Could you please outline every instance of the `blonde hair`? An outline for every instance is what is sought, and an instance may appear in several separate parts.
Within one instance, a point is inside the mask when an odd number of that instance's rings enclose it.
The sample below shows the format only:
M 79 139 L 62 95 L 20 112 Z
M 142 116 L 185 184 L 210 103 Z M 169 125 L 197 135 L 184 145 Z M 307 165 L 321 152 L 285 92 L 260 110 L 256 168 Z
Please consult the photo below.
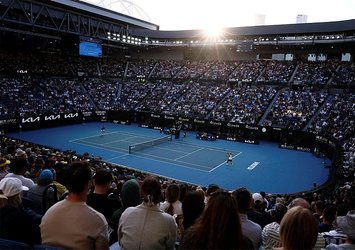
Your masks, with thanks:
M 289 210 L 284 216 L 281 222 L 280 227 L 280 236 L 282 243 L 283 249 L 313 249 L 316 243 L 318 235 L 318 226 L 317 222 L 315 218 L 309 209 L 304 208 L 300 206 L 295 206 Z
M 0 208 L 7 207 L 12 207 L 19 208 L 22 203 L 21 195 L 20 193 L 16 195 L 9 197 L 7 197 L 1 193 L 0 194 Z

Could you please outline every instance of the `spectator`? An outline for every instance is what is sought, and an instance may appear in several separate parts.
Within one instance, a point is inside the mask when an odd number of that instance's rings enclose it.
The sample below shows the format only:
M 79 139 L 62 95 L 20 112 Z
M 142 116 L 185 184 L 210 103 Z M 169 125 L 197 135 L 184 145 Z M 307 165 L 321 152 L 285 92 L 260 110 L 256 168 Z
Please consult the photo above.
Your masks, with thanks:
M 20 179 L 23 185 L 29 188 L 30 188 L 35 185 L 33 181 L 33 180 L 24 176 L 26 172 L 28 169 L 28 163 L 27 159 L 23 158 L 14 158 L 11 162 L 10 166 L 12 173 L 7 174 L 5 177 L 14 177 Z
M 281 203 L 277 203 L 274 210 L 272 210 L 272 214 L 275 220 L 275 221 L 268 224 L 263 228 L 262 233 L 262 248 L 265 250 L 270 250 L 277 247 L 281 247 L 281 243 L 279 234 L 280 228 L 280 223 L 283 217 L 287 210 L 286 206 L 285 205 Z
M 170 183 L 166 189 L 165 195 L 166 199 L 160 206 L 161 209 L 165 212 L 171 215 L 182 215 L 182 204 L 179 199 L 180 194 L 180 190 L 178 185 L 173 183 L 171 185 Z
M 315 247 L 318 235 L 318 225 L 317 221 L 310 211 L 309 209 L 304 208 L 300 206 L 297 206 L 292 208 L 286 213 L 281 222 L 280 227 L 280 235 L 282 246 L 280 249 L 312 249 Z
M 319 225 L 318 230 L 319 228 L 319 233 L 332 231 L 330 230 L 334 229 L 333 227 L 333 223 L 335 219 L 336 215 L 336 207 L 333 205 L 329 205 L 324 208 L 321 218 L 322 222 Z
M 177 233 L 177 226 L 173 217 L 170 215 L 162 211 L 159 207 L 161 192 L 161 188 L 159 180 L 154 177 L 149 176 L 144 179 L 141 188 L 141 196 L 143 199 L 143 203 L 135 207 L 128 207 L 122 214 L 119 222 L 118 233 L 118 240 L 122 249 L 137 249 L 141 248 L 150 249 L 174 249 Z
M 236 200 L 230 193 L 221 191 L 216 191 L 211 195 L 206 208 L 199 219 L 185 232 L 180 249 L 248 249 L 252 248 L 252 244 L 249 239 L 243 236 L 240 220 L 238 214 L 238 206 Z
M 336 219 L 337 224 L 340 229 L 346 234 L 347 238 L 344 244 L 337 245 L 333 243 L 329 244 L 326 248 L 328 250 L 332 250 L 336 249 L 347 250 L 355 249 L 355 210 L 352 210 L 348 212 L 346 216 L 338 216 Z
M 73 162 L 68 168 L 66 173 L 67 181 L 67 186 L 69 193 L 66 199 L 58 202 L 49 209 L 47 211 L 43 217 L 40 227 L 41 231 L 42 243 L 51 246 L 60 248 L 83 249 L 109 249 L 109 229 L 108 224 L 104 216 L 86 204 L 87 194 L 90 187 L 92 177 L 92 173 L 88 162 L 80 162 Z
M 9 173 L 7 167 L 8 169 L 8 165 L 12 162 L 10 161 L 5 158 L 0 158 L 0 181 Z
M 260 247 L 262 240 L 261 234 L 262 230 L 260 225 L 248 219 L 247 212 L 250 207 L 251 207 L 253 200 L 252 201 L 252 196 L 248 190 L 244 188 L 239 188 L 235 190 L 234 190 L 232 194 L 236 199 L 238 204 L 238 209 L 243 235 L 247 236 L 251 241 L 253 243 L 254 249 L 258 249 Z
M 57 202 L 57 197 L 56 188 L 52 185 L 53 186 L 49 186 L 52 184 L 53 180 L 53 174 L 51 170 L 49 169 L 46 169 L 42 170 L 39 176 L 37 184 L 36 184 L 30 188 L 28 192 L 27 197 L 35 206 L 34 210 L 43 215 L 48 209 L 49 208 Z
M 183 229 L 186 230 L 195 223 L 196 219 L 201 215 L 205 207 L 204 198 L 204 194 L 198 191 L 190 191 L 189 193 L 188 191 L 182 203 L 183 217 Z
M 97 211 L 103 214 L 108 221 L 110 219 L 114 211 L 119 208 L 120 204 L 115 204 L 114 200 L 109 199 L 110 190 L 111 190 L 113 179 L 113 175 L 111 171 L 106 169 L 98 169 L 93 177 L 94 188 L 93 192 L 88 194 L 86 203 Z
M 23 186 L 20 180 L 16 178 L 12 177 L 8 177 L 0 180 L 0 237 L 5 239 L 24 242 L 31 245 L 36 244 L 40 244 L 41 240 L 40 235 L 39 225 L 41 221 L 41 216 L 37 214 L 33 211 L 22 206 L 22 201 L 21 194 L 23 190 L 28 190 L 27 186 Z
M 120 219 L 123 212 L 129 207 L 133 207 L 137 206 L 141 203 L 140 190 L 140 186 L 136 179 L 130 179 L 123 184 L 120 195 L 122 206 L 114 212 L 110 220 L 109 219 L 109 223 L 111 227 L 114 231 L 111 235 L 111 243 L 113 243 L 117 241 L 117 230 L 119 222 Z

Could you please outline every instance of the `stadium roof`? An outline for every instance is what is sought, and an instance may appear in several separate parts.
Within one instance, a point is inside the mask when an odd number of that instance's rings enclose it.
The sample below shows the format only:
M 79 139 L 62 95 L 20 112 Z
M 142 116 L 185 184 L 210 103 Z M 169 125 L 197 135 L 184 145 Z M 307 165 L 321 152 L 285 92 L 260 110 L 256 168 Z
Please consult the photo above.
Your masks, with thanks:
M 51 0 L 51 2 L 59 3 L 59 4 L 82 11 L 83 11 L 96 14 L 104 17 L 113 19 L 117 21 L 126 23 L 127 25 L 131 25 L 141 27 L 147 29 L 154 30 L 158 30 L 159 26 L 155 24 L 146 21 L 133 17 L 129 16 L 95 5 L 83 1 L 75 0 Z
M 272 25 L 256 26 L 240 27 L 228 28 L 224 29 L 223 34 L 227 35 L 246 36 L 258 36 L 277 35 L 308 34 L 331 33 L 341 33 L 349 31 L 355 31 L 355 19 L 350 20 L 327 22 L 294 24 Z M 151 30 L 135 28 L 131 28 L 132 35 L 139 36 L 146 36 L 152 38 L 180 39 L 187 38 L 195 38 L 200 37 L 203 32 L 202 30 L 160 31 L 162 30 Z

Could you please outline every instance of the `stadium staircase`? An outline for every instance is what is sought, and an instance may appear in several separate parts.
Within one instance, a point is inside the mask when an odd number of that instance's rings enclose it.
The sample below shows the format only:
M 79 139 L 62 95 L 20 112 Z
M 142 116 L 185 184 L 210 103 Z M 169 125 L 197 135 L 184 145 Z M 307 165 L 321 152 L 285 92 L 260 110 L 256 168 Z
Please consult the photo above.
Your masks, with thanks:
M 294 71 L 293 72 L 288 83 L 290 84 L 288 85 L 292 85 L 292 83 L 297 72 L 299 67 L 299 65 L 297 64 Z
M 83 94 L 87 96 L 88 97 L 90 101 L 93 105 L 96 110 L 98 110 L 97 104 L 96 104 L 88 90 L 86 89 L 84 85 L 82 80 L 79 80 L 78 83 L 80 87 L 82 90 Z
M 306 131 L 308 127 L 312 124 L 313 121 L 324 107 L 325 107 L 327 103 L 331 101 L 331 100 L 335 98 L 334 97 L 333 95 L 329 95 L 327 98 L 314 114 L 309 120 L 302 130 L 302 131 Z
M 258 124 L 260 127 L 266 118 L 271 109 L 276 101 L 278 97 L 282 91 L 288 88 L 289 87 L 285 87 L 281 89 L 275 94 L 275 95 L 270 103 L 268 107 L 261 118 L 258 123 Z
M 228 96 L 231 90 L 229 90 L 224 96 L 215 106 L 206 116 L 205 119 L 209 119 L 212 113 L 218 106 L 224 102 L 224 101 Z

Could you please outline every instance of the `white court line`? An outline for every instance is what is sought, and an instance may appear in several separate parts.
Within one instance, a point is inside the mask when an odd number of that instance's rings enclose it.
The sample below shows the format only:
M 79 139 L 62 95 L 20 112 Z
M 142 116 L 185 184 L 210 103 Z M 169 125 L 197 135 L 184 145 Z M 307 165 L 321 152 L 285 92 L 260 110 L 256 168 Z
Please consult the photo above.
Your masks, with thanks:
M 73 142 L 74 141 L 87 139 L 96 137 L 100 137 L 112 134 L 116 134 L 127 135 L 133 137 L 139 137 L 152 138 L 152 139 L 156 137 L 143 136 L 143 135 L 141 136 L 136 134 L 130 133 L 126 133 L 118 131 L 114 131 L 114 132 L 107 133 L 104 135 L 96 135 L 84 137 L 79 138 L 75 139 L 69 140 L 69 142 Z
M 241 151 L 236 151 L 228 149 L 223 149 L 215 147 L 208 147 L 192 143 L 188 142 L 188 143 L 183 141 L 183 142 L 176 141 L 172 141 L 172 143 L 183 145 L 197 147 L 199 148 L 204 147 L 202 148 L 213 150 L 222 152 L 226 153 L 226 151 L 231 152 L 229 151 L 235 152 L 239 152 Z
M 223 162 L 214 168 L 209 171 L 210 172 L 211 172 L 218 168 L 226 163 L 226 161 Z M 240 155 L 241 154 L 243 153 L 241 152 L 237 154 L 232 157 L 232 158 L 236 158 L 235 157 Z
M 156 156 L 151 154 L 142 153 L 140 152 L 136 152 L 136 154 L 132 154 L 135 156 L 142 155 L 150 156 L 152 158 L 142 157 L 143 158 L 148 159 L 153 160 L 151 159 L 155 160 L 155 158 L 158 158 L 162 160 L 158 160 L 158 161 L 166 163 L 170 163 L 175 165 L 176 164 L 170 162 L 175 160 L 171 160 L 163 157 Z M 208 168 L 208 167 L 201 165 L 190 163 L 179 161 L 175 161 L 182 164 L 194 165 L 193 166 L 204 168 Z M 164 160 L 166 161 L 161 161 Z M 182 165 L 177 165 L 180 166 Z M 194 169 L 193 167 L 192 169 Z
M 155 174 L 156 175 L 167 179 L 176 180 L 176 181 L 188 183 L 197 186 L 199 186 L 199 184 L 190 182 L 187 182 L 180 179 L 178 179 L 171 177 L 162 175 L 155 172 L 143 170 L 138 168 L 131 167 L 118 163 L 117 163 L 106 161 L 103 162 L 109 163 L 116 166 L 125 168 L 134 170 L 139 171 L 143 173 L 151 174 Z
M 187 156 L 202 150 L 205 148 L 201 148 L 199 149 L 198 149 L 192 152 L 186 154 L 182 156 L 175 159 L 173 160 L 176 161 Z
M 170 162 L 165 158 L 161 158 L 164 159 L 165 159 L 165 161 L 161 160 L 160 160 L 153 158 L 152 159 L 152 155 L 141 153 L 138 154 L 142 154 L 151 156 L 151 157 L 151 158 L 146 157 L 134 154 L 135 157 L 137 157 L 150 160 L 153 161 L 155 161 L 167 164 L 171 164 L 179 167 L 188 168 L 194 170 L 196 170 L 204 172 L 208 172 L 210 171 L 203 170 L 196 168 L 186 166 L 182 165 L 180 165 Z M 188 163 L 189 165 L 193 165 L 201 167 L 205 167 L 204 166 Z M 185 163 L 186 165 L 186 162 L 182 162 L 180 163 Z M 157 157 L 160 158 L 162 157 Z M 154 157 L 156 157 L 155 155 Z
M 72 143 L 80 144 L 83 145 L 96 148 L 103 150 L 106 150 L 114 152 L 121 152 L 129 150 L 127 148 L 127 150 L 115 147 L 104 148 L 102 147 L 96 146 L 101 144 L 96 144 L 84 143 L 73 141 Z M 113 149 L 117 149 L 115 150 L 111 150 Z M 111 148 L 112 148 L 112 149 L 108 149 Z
M 75 139 L 69 140 L 69 142 L 74 142 L 74 141 L 86 139 L 98 137 L 102 137 L 104 135 L 93 135 L 95 136 L 91 136 L 83 137 Z M 120 132 L 116 131 L 117 132 L 113 132 L 105 134 L 106 135 L 118 133 L 121 134 Z

